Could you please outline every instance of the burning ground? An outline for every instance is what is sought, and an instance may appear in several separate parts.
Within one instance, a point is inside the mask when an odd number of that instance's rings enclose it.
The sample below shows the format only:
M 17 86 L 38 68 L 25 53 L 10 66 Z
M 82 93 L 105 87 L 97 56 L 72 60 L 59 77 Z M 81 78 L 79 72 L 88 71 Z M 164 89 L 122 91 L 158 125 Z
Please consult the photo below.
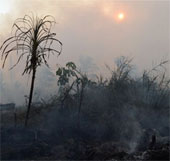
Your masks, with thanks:
M 25 113 L 24 107 L 16 108 L 15 112 L 9 111 L 1 111 L 1 159 L 4 160 L 60 160 L 135 160 L 169 160 L 169 124 L 169 96 L 170 92 L 169 87 L 169 81 L 165 71 L 161 72 L 165 62 L 161 62 L 159 65 L 137 77 L 132 76 L 132 66 L 130 60 L 123 57 L 117 61 L 117 67 L 114 71 L 109 68 L 112 77 L 106 79 L 101 76 L 95 80 L 89 79 L 87 74 L 80 74 L 76 67 L 72 68 L 67 64 L 66 67 L 61 68 L 61 71 L 57 73 L 59 80 L 58 84 L 60 88 L 58 94 L 53 96 L 47 101 L 42 100 L 39 104 L 33 103 L 31 110 L 28 127 L 24 127 Z M 62 74 L 64 70 L 71 73 L 78 71 L 80 83 L 74 76 L 74 74 L 69 76 L 67 81 L 63 83 L 64 78 Z M 73 67 L 73 63 L 68 64 Z

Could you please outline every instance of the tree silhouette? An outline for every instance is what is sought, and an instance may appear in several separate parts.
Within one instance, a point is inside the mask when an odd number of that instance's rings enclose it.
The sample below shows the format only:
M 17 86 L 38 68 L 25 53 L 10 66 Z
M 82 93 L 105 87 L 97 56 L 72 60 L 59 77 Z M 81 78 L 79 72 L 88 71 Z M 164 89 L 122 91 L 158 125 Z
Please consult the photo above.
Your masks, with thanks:
M 1 51 L 2 49 L 2 54 L 1 59 L 3 59 L 3 64 L 2 66 L 4 69 L 5 63 L 9 55 L 15 52 L 18 56 L 19 55 L 16 62 L 11 68 L 11 69 L 15 67 L 25 55 L 26 57 L 26 62 L 24 70 L 22 74 L 23 75 L 28 73 L 28 74 L 32 73 L 32 77 L 30 90 L 29 99 L 26 116 L 25 122 L 25 126 L 27 126 L 29 117 L 30 110 L 32 99 L 34 87 L 34 84 L 36 72 L 37 67 L 42 65 L 44 63 L 47 67 L 49 66 L 47 60 L 51 54 L 56 54 L 60 55 L 62 50 L 62 43 L 57 39 L 56 38 L 56 33 L 52 32 L 51 29 L 55 22 L 54 18 L 52 16 L 48 15 L 42 18 L 32 15 L 33 16 L 26 15 L 22 18 L 18 18 L 14 23 L 12 28 L 14 32 L 14 35 L 10 37 L 5 40 L 0 48 Z M 60 49 L 58 50 L 51 44 L 56 43 Z

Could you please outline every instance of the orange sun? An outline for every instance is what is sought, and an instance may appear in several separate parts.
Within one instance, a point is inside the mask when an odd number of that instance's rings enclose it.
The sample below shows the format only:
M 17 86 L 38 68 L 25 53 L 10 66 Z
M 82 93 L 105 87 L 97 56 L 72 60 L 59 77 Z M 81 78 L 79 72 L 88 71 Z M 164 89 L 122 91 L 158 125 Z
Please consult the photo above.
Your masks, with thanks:
M 119 13 L 117 16 L 119 20 L 123 20 L 125 16 L 124 17 L 124 13 Z

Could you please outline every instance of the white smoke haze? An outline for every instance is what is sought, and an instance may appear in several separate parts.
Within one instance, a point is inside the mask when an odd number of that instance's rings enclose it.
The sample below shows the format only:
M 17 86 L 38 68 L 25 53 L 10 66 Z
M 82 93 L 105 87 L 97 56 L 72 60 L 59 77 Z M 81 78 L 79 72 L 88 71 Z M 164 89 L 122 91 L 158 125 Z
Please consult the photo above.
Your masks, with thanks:
M 138 71 L 140 72 L 147 68 L 151 68 L 152 63 L 160 62 L 161 58 L 169 59 L 169 1 L 138 1 L 92 0 L 43 0 L 4 0 L 10 4 L 10 11 L 5 14 L 0 13 L 0 44 L 11 35 L 11 28 L 15 19 L 22 17 L 26 14 L 31 14 L 31 12 L 39 16 L 43 16 L 49 14 L 55 17 L 57 23 L 53 30 L 57 33 L 57 37 L 63 44 L 63 52 L 58 58 L 53 56 L 48 60 L 53 74 L 53 82 L 51 86 L 48 86 L 48 92 L 52 93 L 56 91 L 51 91 L 55 86 L 57 91 L 57 82 L 55 72 L 57 69 L 57 64 L 63 65 L 69 61 L 73 61 L 81 67 L 83 68 L 82 59 L 90 58 L 97 67 L 93 66 L 95 73 L 108 74 L 104 64 L 107 64 L 112 67 L 114 66 L 114 59 L 122 55 L 132 57 L 133 57 L 133 64 L 135 64 Z M 14 64 L 16 59 L 15 52 L 13 54 L 6 64 L 5 69 L 2 69 L 2 59 L 0 65 L 1 78 L 1 82 L 4 81 L 4 87 L 0 87 L 6 89 L 1 94 L 1 102 L 14 102 L 18 104 L 24 104 L 24 95 L 28 95 L 30 80 L 27 75 L 23 76 L 21 75 L 24 67 L 24 58 L 22 61 L 16 68 L 11 71 L 8 70 L 12 64 Z M 35 90 L 39 90 L 41 94 L 46 91 L 45 86 L 49 83 L 46 81 L 46 74 L 43 75 L 43 71 L 48 71 L 44 68 L 38 70 L 35 86 Z M 115 15 L 119 12 L 125 12 L 125 19 L 121 22 L 115 19 Z M 94 70 L 89 68 L 89 72 Z M 8 93 L 8 97 L 4 96 Z M 83 70 L 87 72 L 86 69 L 81 69 Z

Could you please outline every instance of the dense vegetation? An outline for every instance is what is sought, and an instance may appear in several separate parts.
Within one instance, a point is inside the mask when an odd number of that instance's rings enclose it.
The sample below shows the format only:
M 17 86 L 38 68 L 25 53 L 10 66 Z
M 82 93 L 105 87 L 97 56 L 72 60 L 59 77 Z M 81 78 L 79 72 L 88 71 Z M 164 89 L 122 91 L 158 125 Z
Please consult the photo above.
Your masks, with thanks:
M 16 127 L 11 129 L 11 123 L 6 124 L 6 126 L 2 126 L 4 148 L 1 149 L 4 153 L 3 158 L 11 159 L 88 159 L 131 159 L 135 160 L 135 156 L 137 152 L 141 152 L 138 157 L 142 160 L 143 155 L 142 153 L 148 149 L 152 136 L 155 135 L 159 143 L 158 147 L 167 146 L 168 141 L 164 142 L 159 141 L 163 138 L 169 137 L 169 98 L 170 94 L 169 83 L 166 66 L 168 62 L 164 61 L 154 67 L 150 70 L 143 72 L 142 76 L 135 76 L 133 72 L 133 66 L 131 60 L 125 57 L 121 57 L 116 60 L 116 68 L 113 70 L 107 67 L 111 74 L 110 78 L 96 77 L 89 79 L 87 73 L 82 73 L 73 62 L 68 62 L 65 67 L 60 67 L 56 72 L 59 87 L 58 94 L 53 96 L 49 101 L 42 101 L 38 108 L 35 103 L 31 111 L 31 118 L 29 128 L 25 129 L 22 128 L 25 112 L 18 112 L 17 115 Z M 168 152 L 164 150 L 162 152 L 159 148 L 159 151 L 152 151 L 159 156 L 154 155 L 148 159 L 168 159 Z M 19 145 L 23 149 L 16 152 L 15 148 L 11 151 L 8 150 L 5 139 L 15 145 Z M 27 142 L 32 137 L 31 145 L 27 145 L 25 149 L 23 147 Z M 11 139 L 10 128 L 12 132 L 13 139 Z M 15 139 L 19 134 L 20 140 Z
M 152 128 L 161 131 L 161 128 L 168 127 L 169 123 L 168 121 L 169 101 L 169 85 L 170 81 L 167 79 L 165 66 L 167 62 L 165 61 L 154 67 L 149 71 L 145 71 L 141 77 L 134 78 L 132 75 L 132 69 L 131 60 L 124 57 L 122 57 L 117 60 L 117 66 L 115 70 L 109 69 L 111 73 L 110 79 L 103 79 L 101 76 L 97 77 L 97 81 L 89 80 L 87 76 L 78 71 L 74 63 L 67 63 L 66 68 L 59 69 L 56 74 L 60 76 L 58 82 L 60 86 L 59 96 L 57 100 L 61 104 L 58 108 L 60 113 L 67 119 L 63 119 L 68 123 L 62 123 L 63 129 L 66 124 L 66 128 L 68 131 L 68 125 L 70 125 L 72 129 L 76 127 L 76 122 L 80 125 L 79 129 L 82 133 L 95 139 L 113 140 L 135 141 L 139 138 L 143 129 Z M 163 69 L 162 73 L 159 72 Z

